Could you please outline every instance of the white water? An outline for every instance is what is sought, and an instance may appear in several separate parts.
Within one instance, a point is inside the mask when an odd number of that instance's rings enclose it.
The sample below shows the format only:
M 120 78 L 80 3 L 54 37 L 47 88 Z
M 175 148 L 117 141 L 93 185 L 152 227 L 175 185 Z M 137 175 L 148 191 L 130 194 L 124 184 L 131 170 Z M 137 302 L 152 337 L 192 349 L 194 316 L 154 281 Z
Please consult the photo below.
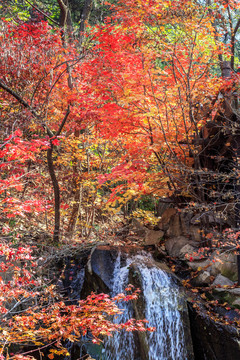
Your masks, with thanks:
M 137 336 L 131 333 L 123 331 L 115 334 L 105 342 L 105 348 L 101 357 L 105 360 L 184 360 L 191 359 L 191 356 L 187 354 L 186 344 L 192 340 L 185 338 L 181 312 L 186 311 L 186 304 L 179 290 L 179 286 L 176 285 L 170 275 L 157 267 L 154 267 L 150 265 L 153 260 L 147 254 L 135 256 L 127 259 L 125 265 L 121 267 L 121 259 L 119 253 L 115 266 L 113 284 L 113 295 L 123 292 L 128 283 L 129 267 L 132 263 L 138 269 L 142 283 L 142 290 L 145 303 L 145 312 L 144 316 L 149 322 L 149 326 L 154 326 L 157 331 L 147 334 L 147 339 L 149 350 L 147 359 L 141 355 L 138 350 L 139 345 L 135 344 Z M 125 308 L 124 313 L 116 320 L 119 322 L 125 322 L 130 318 L 135 317 L 131 305 L 123 303 L 120 308 Z

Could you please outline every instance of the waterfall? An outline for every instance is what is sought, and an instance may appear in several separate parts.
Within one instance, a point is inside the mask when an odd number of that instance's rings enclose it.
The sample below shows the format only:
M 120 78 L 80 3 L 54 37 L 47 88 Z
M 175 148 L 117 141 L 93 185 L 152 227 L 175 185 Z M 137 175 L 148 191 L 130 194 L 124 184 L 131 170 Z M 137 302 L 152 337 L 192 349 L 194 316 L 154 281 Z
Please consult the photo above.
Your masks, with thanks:
M 129 360 L 134 359 L 134 338 L 133 333 L 124 331 L 113 333 L 113 337 L 110 337 L 105 343 L 105 351 L 106 351 L 104 360 L 120 360 L 120 359 L 124 360 L 128 358 Z M 113 283 L 112 296 L 116 295 L 123 292 L 126 287 L 128 283 L 128 277 L 129 271 L 130 259 L 127 259 L 127 264 L 121 268 L 121 257 L 120 252 L 116 260 L 114 272 L 113 277 Z M 115 321 L 124 323 L 131 318 L 133 318 L 133 308 L 123 301 L 119 307 L 123 310 L 122 316 L 121 314 Z
M 143 317 L 149 321 L 149 326 L 155 327 L 156 331 L 152 333 L 143 333 L 140 337 L 135 333 L 131 333 L 124 331 L 114 334 L 105 341 L 105 347 L 102 354 L 102 359 L 109 360 L 192 360 L 193 356 L 189 347 L 191 340 L 189 333 L 187 334 L 183 319 L 183 314 L 187 312 L 186 303 L 179 287 L 171 275 L 157 266 L 154 266 L 154 261 L 149 254 L 144 253 L 133 256 L 126 259 L 123 265 L 120 253 L 115 264 L 113 280 L 112 295 L 123 292 L 129 281 L 131 266 L 135 269 L 132 275 L 138 277 L 141 284 L 142 298 L 144 303 L 143 307 Z M 133 317 L 137 317 L 133 306 L 127 303 L 121 304 L 120 308 L 124 309 L 123 314 L 115 321 L 124 322 Z M 141 350 L 141 346 L 147 348 L 144 356 Z

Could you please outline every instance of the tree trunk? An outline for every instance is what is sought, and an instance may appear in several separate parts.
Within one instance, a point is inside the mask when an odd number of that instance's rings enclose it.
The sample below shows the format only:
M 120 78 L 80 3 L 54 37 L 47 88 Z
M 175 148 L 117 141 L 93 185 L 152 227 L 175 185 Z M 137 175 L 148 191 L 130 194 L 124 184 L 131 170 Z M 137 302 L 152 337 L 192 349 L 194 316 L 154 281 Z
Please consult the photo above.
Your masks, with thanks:
M 74 198 L 74 202 L 70 218 L 68 226 L 67 232 L 70 238 L 71 238 L 74 233 L 79 215 L 81 203 L 82 193 L 81 195 L 82 189 L 82 185 L 80 184 L 78 189 L 77 187 Z
M 84 37 L 85 27 L 86 23 L 89 18 L 91 11 L 93 3 L 93 0 L 85 0 L 83 9 L 81 15 L 79 30 L 79 41 L 80 45 L 82 45 Z
M 59 243 L 60 223 L 60 191 L 58 182 L 55 174 L 52 156 L 53 150 L 54 144 L 53 146 L 51 139 L 50 141 L 50 146 L 48 150 L 47 151 L 47 158 L 48 168 L 51 179 L 53 185 L 54 193 L 54 208 L 55 218 L 54 229 L 53 240 L 55 244 Z
M 50 138 L 50 146 L 48 150 L 47 151 L 47 158 L 48 168 L 51 179 L 53 185 L 54 193 L 54 209 L 55 217 L 54 230 L 53 239 L 54 243 L 59 243 L 60 231 L 60 190 L 57 178 L 55 174 L 55 173 L 52 156 L 54 145 L 52 141 L 58 136 L 59 136 L 65 124 L 69 114 L 70 114 L 70 106 L 68 106 L 66 114 L 55 135 L 53 135 L 53 134 L 49 128 L 47 128 L 47 132 Z
M 230 78 L 231 76 L 231 71 L 232 71 L 230 62 L 228 61 L 222 61 L 221 66 L 222 77 L 225 78 Z

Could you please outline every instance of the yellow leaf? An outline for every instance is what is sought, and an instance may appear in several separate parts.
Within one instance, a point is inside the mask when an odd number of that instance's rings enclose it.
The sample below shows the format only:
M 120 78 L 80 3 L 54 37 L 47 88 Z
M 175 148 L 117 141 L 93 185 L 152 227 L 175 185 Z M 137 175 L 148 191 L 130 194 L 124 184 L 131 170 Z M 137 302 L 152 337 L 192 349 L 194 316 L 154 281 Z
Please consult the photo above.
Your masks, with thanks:
M 197 293 L 198 291 L 198 289 L 191 289 L 192 292 Z

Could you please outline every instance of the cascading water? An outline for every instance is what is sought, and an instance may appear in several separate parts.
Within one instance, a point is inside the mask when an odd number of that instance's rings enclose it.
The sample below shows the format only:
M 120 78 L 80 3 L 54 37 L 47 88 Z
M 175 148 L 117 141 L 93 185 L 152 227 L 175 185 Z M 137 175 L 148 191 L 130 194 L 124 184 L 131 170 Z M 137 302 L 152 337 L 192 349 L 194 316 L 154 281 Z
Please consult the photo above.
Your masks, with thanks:
M 115 334 L 105 342 L 105 355 L 102 359 L 110 360 L 110 359 L 114 360 L 134 359 L 134 338 L 133 333 L 124 331 L 122 331 Z M 121 256 L 119 252 L 115 265 L 113 277 L 113 285 L 112 294 L 113 296 L 124 291 L 128 283 L 129 265 L 128 263 L 123 267 L 120 266 L 121 262 Z M 123 311 L 122 315 L 117 318 L 116 321 L 124 323 L 131 318 L 133 318 L 133 308 L 128 304 L 124 302 L 120 307 Z
M 101 359 L 107 360 L 192 360 L 191 342 L 190 333 L 187 334 L 183 319 L 183 312 L 187 313 L 186 303 L 178 285 L 177 285 L 172 276 L 158 267 L 153 265 L 154 261 L 148 254 L 140 254 L 126 259 L 125 264 L 121 266 L 121 255 L 119 254 L 115 264 L 113 284 L 112 291 L 113 295 L 123 292 L 129 282 L 130 270 L 132 266 L 133 272 L 132 277 L 137 276 L 141 284 L 142 297 L 144 304 L 140 307 L 144 309 L 140 315 L 149 320 L 149 326 L 155 327 L 156 331 L 152 333 L 143 333 L 139 336 L 135 333 L 130 333 L 123 331 L 116 333 L 105 341 L 105 345 Z M 129 319 L 136 316 L 136 312 L 131 304 L 125 303 L 120 307 L 124 309 L 123 313 L 116 321 L 121 322 L 125 322 Z

